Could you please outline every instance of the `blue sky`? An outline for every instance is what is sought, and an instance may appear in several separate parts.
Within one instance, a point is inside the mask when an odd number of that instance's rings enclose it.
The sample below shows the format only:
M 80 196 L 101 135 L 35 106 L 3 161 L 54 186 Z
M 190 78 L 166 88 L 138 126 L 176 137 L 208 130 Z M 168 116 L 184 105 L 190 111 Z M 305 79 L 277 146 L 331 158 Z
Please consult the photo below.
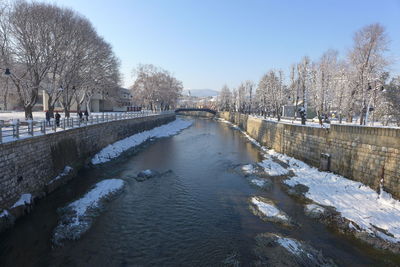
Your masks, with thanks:
M 378 22 L 385 26 L 391 41 L 389 55 L 396 61 L 392 68 L 393 73 L 400 74 L 400 0 L 346 0 L 296 0 L 265 1 L 257 0 L 212 0 L 143 0 L 139 1 L 119 0 L 46 0 L 73 9 L 84 15 L 93 23 L 99 34 L 112 44 L 114 51 L 121 61 L 121 71 L 124 76 L 124 87 L 133 84 L 132 70 L 139 63 L 151 63 L 162 67 L 170 71 L 183 82 L 185 88 L 196 89 L 210 88 L 218 90 L 225 84 L 234 88 L 242 81 L 249 79 L 258 82 L 262 74 L 272 68 L 282 68 L 288 76 L 290 64 L 298 62 L 305 54 L 315 61 L 329 48 L 337 49 L 343 58 L 351 46 L 353 33 L 366 25 Z

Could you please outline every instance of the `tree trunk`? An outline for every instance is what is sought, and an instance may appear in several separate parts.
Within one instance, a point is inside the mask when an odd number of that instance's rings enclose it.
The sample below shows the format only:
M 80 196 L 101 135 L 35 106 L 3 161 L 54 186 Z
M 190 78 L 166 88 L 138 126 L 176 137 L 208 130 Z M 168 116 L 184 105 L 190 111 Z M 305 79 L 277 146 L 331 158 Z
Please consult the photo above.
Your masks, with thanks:
M 367 106 L 367 105 L 365 100 L 364 99 L 363 106 L 361 111 L 360 120 L 360 125 L 365 125 L 366 123 Z
M 280 108 L 277 108 L 276 111 L 277 120 L 280 121 L 281 119 L 281 115 Z
M 49 113 L 51 118 L 54 118 L 54 112 L 55 106 L 53 105 L 49 105 L 48 108 Z
M 65 118 L 69 118 L 70 116 L 70 111 L 68 107 L 66 105 L 64 108 L 64 114 Z
M 8 93 L 6 92 L 5 92 L 3 97 L 4 101 L 4 110 L 7 111 L 8 110 L 7 101 L 7 97 Z
M 24 106 L 25 118 L 27 120 L 29 119 L 33 119 L 32 110 L 33 106 L 31 105 L 27 105 L 29 106 Z
M 322 116 L 320 109 L 319 111 L 318 109 L 317 114 L 320 126 L 321 125 L 323 125 Z

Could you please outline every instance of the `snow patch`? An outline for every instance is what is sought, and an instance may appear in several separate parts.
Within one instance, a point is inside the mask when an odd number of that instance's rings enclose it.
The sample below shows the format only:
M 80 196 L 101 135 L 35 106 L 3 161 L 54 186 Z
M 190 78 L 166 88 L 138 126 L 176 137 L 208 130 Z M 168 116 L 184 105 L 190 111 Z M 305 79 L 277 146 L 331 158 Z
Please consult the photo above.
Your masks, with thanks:
M 127 150 L 131 148 L 139 145 L 151 138 L 157 138 L 166 137 L 174 135 L 178 133 L 182 130 L 192 125 L 192 121 L 188 121 L 179 118 L 174 121 L 165 125 L 160 126 L 148 131 L 144 131 L 121 140 L 107 146 L 94 156 L 91 160 L 92 164 L 99 164 L 107 162 L 117 157 L 122 153 Z
M 151 175 L 152 174 L 152 170 L 148 169 L 147 169 L 143 171 L 142 170 L 143 174 L 147 175 Z
M 11 208 L 14 208 L 19 206 L 32 204 L 32 195 L 30 194 L 22 194 L 19 200 L 16 202 L 14 204 Z
M 325 208 L 322 207 L 318 205 L 314 204 L 308 204 L 307 206 L 306 204 L 305 211 L 309 213 L 322 214 L 325 212 Z
M 95 216 L 98 215 L 98 211 L 101 205 L 102 201 L 112 196 L 121 190 L 124 185 L 124 181 L 119 179 L 107 179 L 96 184 L 93 189 L 92 189 L 81 198 L 60 209 L 59 212 L 62 213 L 60 222 L 56 228 L 55 227 L 53 242 L 58 245 L 62 242 L 61 241 L 66 239 L 75 240 L 79 238 L 84 233 L 89 229 Z
M 242 167 L 242 171 L 247 174 L 252 174 L 256 172 L 256 171 L 253 165 L 252 164 L 248 164 L 243 166 Z
M 291 169 L 295 174 L 295 176 L 284 181 L 288 186 L 293 187 L 298 184 L 306 185 L 309 189 L 305 196 L 317 203 L 322 205 L 335 207 L 338 212 L 345 218 L 355 223 L 364 231 L 394 243 L 400 242 L 400 201 L 393 199 L 391 195 L 387 193 L 382 189 L 379 194 L 369 187 L 359 182 L 353 181 L 338 175 L 332 173 L 322 172 L 315 168 L 309 166 L 303 162 L 281 154 L 271 151 L 270 153 L 289 164 Z M 382 229 L 394 237 L 390 236 L 377 229 Z
M 73 170 L 73 168 L 69 166 L 65 166 L 64 170 L 56 177 L 50 181 L 48 182 L 48 186 L 49 185 L 62 178 L 66 176 L 72 172 Z
M 264 180 L 258 179 L 252 179 L 251 182 L 252 183 L 256 185 L 257 186 L 262 187 L 264 186 L 266 182 Z
M 281 220 L 288 221 L 289 219 L 288 217 L 273 204 L 271 203 L 267 203 L 261 200 L 261 199 L 257 197 L 253 197 L 252 196 L 251 201 L 257 208 L 261 213 L 267 217 L 277 218 Z
M 291 253 L 297 255 L 301 255 L 299 254 L 304 253 L 303 249 L 301 249 L 301 244 L 297 241 L 293 239 L 289 238 L 281 237 L 276 235 L 277 238 L 276 241 L 279 245 L 283 247 Z
M 342 176 L 331 173 L 323 172 L 300 161 L 286 155 L 281 154 L 263 147 L 246 133 L 241 130 L 242 133 L 252 142 L 266 152 L 266 156 L 272 156 L 288 164 L 289 166 L 288 171 L 292 170 L 295 174 L 295 176 L 284 181 L 288 186 L 293 187 L 299 184 L 305 185 L 309 188 L 306 197 L 321 205 L 334 207 L 345 218 L 351 221 L 367 233 L 372 234 L 385 240 L 394 243 L 400 243 L 400 201 L 395 199 L 388 193 L 383 190 L 382 186 L 379 194 L 369 187 L 359 182 L 350 180 Z M 220 119 L 221 122 L 232 124 L 228 121 Z M 382 229 L 385 233 L 378 229 Z
M 249 135 L 239 127 L 231 122 L 224 119 L 218 118 L 217 120 L 224 123 L 234 126 L 235 126 L 234 128 L 238 130 L 252 143 L 258 147 L 263 151 L 265 151 L 263 152 L 269 151 L 264 147 L 256 140 Z
M 3 210 L 0 214 L 0 218 L 8 217 L 10 214 L 7 210 Z
M 263 161 L 258 163 L 258 165 L 264 168 L 264 170 L 268 175 L 273 176 L 279 176 L 286 175 L 290 172 L 279 164 L 275 162 L 270 158 L 264 160 Z

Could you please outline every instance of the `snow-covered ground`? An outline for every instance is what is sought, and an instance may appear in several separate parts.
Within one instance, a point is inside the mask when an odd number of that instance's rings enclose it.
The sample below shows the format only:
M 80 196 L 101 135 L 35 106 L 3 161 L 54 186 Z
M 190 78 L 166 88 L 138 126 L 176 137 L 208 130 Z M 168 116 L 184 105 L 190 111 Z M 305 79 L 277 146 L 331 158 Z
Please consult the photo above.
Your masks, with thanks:
M 122 153 L 127 150 L 133 147 L 137 146 L 141 144 L 147 140 L 153 138 L 159 138 L 171 136 L 176 134 L 182 130 L 192 125 L 192 121 L 185 120 L 178 117 L 176 120 L 165 125 L 160 126 L 148 131 L 144 131 L 113 143 L 104 148 L 91 159 L 92 164 L 98 164 L 107 162 L 117 157 Z
M 343 217 L 352 222 L 348 226 L 353 229 L 358 229 L 353 225 L 357 225 L 362 231 L 393 243 L 400 243 L 400 201 L 395 199 L 381 188 L 380 193 L 363 184 L 332 173 L 322 172 L 316 168 L 312 167 L 301 161 L 266 148 L 261 146 L 257 141 L 250 137 L 244 132 L 240 130 L 253 143 L 261 148 L 265 153 L 264 157 L 271 160 L 272 157 L 281 161 L 289 165 L 288 170 L 292 170 L 295 176 L 284 181 L 290 187 L 300 184 L 307 186 L 309 189 L 305 196 L 309 199 L 321 205 L 334 207 Z M 232 125 L 233 124 L 224 120 L 219 120 L 221 121 Z M 314 205 L 308 208 L 316 208 Z
M 65 166 L 64 170 L 57 176 L 55 178 L 48 182 L 48 184 L 51 184 L 60 179 L 66 176 L 72 172 L 73 170 L 73 168 L 69 166 Z
M 301 247 L 301 243 L 294 239 L 290 238 L 283 237 L 276 235 L 276 241 L 279 245 L 283 247 L 288 251 L 293 254 L 299 255 L 300 253 L 304 253 L 304 251 Z
M 243 166 L 242 167 L 242 171 L 246 174 L 252 174 L 256 172 L 256 171 L 253 165 L 252 164 L 248 164 Z
M 314 215 L 323 214 L 325 212 L 325 208 L 316 204 L 307 204 L 305 207 L 305 212 L 311 214 L 316 214 Z
M 321 205 L 330 206 L 334 207 L 344 217 L 360 227 L 362 230 L 394 243 L 400 242 L 400 201 L 396 200 L 389 194 L 382 190 L 379 194 L 369 187 L 359 182 L 353 181 L 338 175 L 332 173 L 322 172 L 315 168 L 307 165 L 303 162 L 284 155 L 272 152 L 271 154 L 280 159 L 288 163 L 295 176 L 285 181 L 287 185 L 292 187 L 298 184 L 303 184 L 309 188 L 306 197 Z M 387 232 L 387 234 L 377 229 L 379 228 Z
M 22 194 L 19 200 L 16 202 L 14 204 L 11 208 L 13 208 L 27 204 L 31 204 L 32 202 L 32 195 L 30 194 Z
M 259 166 L 263 167 L 264 170 L 268 175 L 273 176 L 277 176 L 286 175 L 290 172 L 279 164 L 273 161 L 272 158 L 268 158 L 258 163 Z
M 266 183 L 266 181 L 261 179 L 256 178 L 252 178 L 254 179 L 251 179 L 251 183 L 252 183 L 257 186 L 260 187 L 264 187 L 264 186 Z
M 257 245 L 254 251 L 259 260 L 255 266 L 322 266 L 329 267 L 337 266 L 332 259 L 324 257 L 321 251 L 317 250 L 306 242 L 284 236 L 274 233 L 263 233 L 256 236 Z
M 4 120 L 2 121 L 8 122 L 12 120 L 17 120 L 17 119 L 22 122 L 25 121 L 25 113 L 22 111 L 11 111 L 9 112 L 0 112 L 0 120 Z M 45 120 L 45 112 L 43 111 L 35 111 L 37 112 L 32 112 L 34 122 L 35 121 L 40 121 Z M 90 116 L 94 116 L 98 115 L 99 116 L 104 114 L 105 115 L 121 114 L 121 112 L 92 112 L 91 111 Z M 75 112 L 71 112 L 69 117 L 72 117 L 77 118 L 78 116 Z M 58 112 L 61 116 L 61 118 L 65 118 L 65 114 L 62 112 Z M 147 111 L 142 111 L 145 112 L 149 112 Z M 135 112 L 138 113 L 142 113 L 140 112 Z
M 81 198 L 60 209 L 61 214 L 61 218 L 60 222 L 54 231 L 54 236 L 53 240 L 55 244 L 59 245 L 63 240 L 68 239 L 73 240 L 77 239 L 90 228 L 94 218 L 98 213 L 102 201 L 114 195 L 122 189 L 124 185 L 124 181 L 119 179 L 108 179 L 100 182 L 95 185 L 94 188 L 87 193 Z
M 251 199 L 251 203 L 255 205 L 255 206 L 265 217 L 269 218 L 273 218 L 277 219 L 281 221 L 289 221 L 289 219 L 287 215 L 276 207 L 272 202 L 268 202 L 265 200 L 259 197 L 252 197 Z
M 159 113 L 153 113 L 149 111 L 143 111 L 141 112 L 130 112 L 126 113 L 118 112 L 92 113 L 90 114 L 89 121 L 80 121 L 75 114 L 71 114 L 70 121 L 65 120 L 65 130 L 63 127 L 64 123 L 63 122 L 64 115 L 60 112 L 61 118 L 60 125 L 54 129 L 54 119 L 51 119 L 51 126 L 46 124 L 46 134 L 67 130 L 72 128 L 83 127 L 98 123 L 103 123 L 106 121 L 102 121 L 104 115 L 105 120 L 110 121 L 123 119 L 120 115 L 129 115 L 133 118 L 139 117 L 156 115 L 173 111 L 167 111 Z M 32 137 L 31 133 L 29 133 L 29 128 L 27 124 L 29 121 L 25 121 L 24 114 L 23 112 L 4 112 L 0 114 L 0 121 L 3 120 L 5 125 L 1 127 L 0 143 L 5 143 Z M 33 123 L 33 136 L 38 136 L 43 135 L 40 123 L 45 120 L 45 112 L 34 112 L 34 121 L 30 121 Z M 24 123 L 19 126 L 19 138 L 14 137 L 14 132 L 13 125 L 17 125 L 18 121 Z
M 0 218 L 2 218 L 10 216 L 9 212 L 7 210 L 3 210 L 0 214 Z
M 320 125 L 319 122 L 307 120 L 306 125 L 302 125 L 308 127 L 326 128 L 330 128 L 330 124 L 326 123 L 323 123 L 323 125 Z M 285 124 L 293 124 L 297 125 L 302 126 L 301 121 L 299 120 L 295 120 L 291 119 L 281 118 L 281 120 L 279 122 Z M 261 119 L 267 121 L 274 122 L 278 122 L 278 120 L 277 118 L 273 117 L 268 117 L 264 118 L 263 116 L 259 115 L 250 115 L 250 117 Z
M 360 126 L 359 123 L 356 121 L 352 123 L 351 123 L 344 121 L 340 124 L 339 121 L 333 120 L 330 124 L 328 123 L 323 123 L 323 125 L 319 124 L 318 120 L 314 119 L 312 120 L 308 119 L 306 123 L 306 125 L 302 125 L 300 120 L 299 119 L 295 120 L 286 118 L 281 118 L 280 123 L 287 124 L 292 124 L 307 127 L 326 128 L 330 128 L 330 125 L 336 124 L 339 125 L 343 125 Z M 390 128 L 400 128 L 400 127 L 397 126 L 393 124 L 394 125 L 385 126 L 380 122 L 370 122 L 365 126 L 361 126 L 362 127 L 369 127 Z M 264 118 L 263 116 L 259 115 L 250 115 L 250 117 L 261 119 L 266 121 L 277 122 L 278 122 L 277 118 L 273 117 L 268 117 Z

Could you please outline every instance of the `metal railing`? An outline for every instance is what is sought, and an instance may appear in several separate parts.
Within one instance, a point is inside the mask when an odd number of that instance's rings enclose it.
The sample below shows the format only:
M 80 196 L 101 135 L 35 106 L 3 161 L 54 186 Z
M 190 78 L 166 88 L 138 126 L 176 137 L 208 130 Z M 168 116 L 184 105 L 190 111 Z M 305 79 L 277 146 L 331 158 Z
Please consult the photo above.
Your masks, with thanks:
M 43 135 L 91 125 L 113 121 L 130 119 L 164 114 L 173 113 L 173 111 L 156 112 L 146 110 L 138 112 L 105 113 L 98 115 L 94 115 L 80 118 L 78 117 L 62 118 L 58 121 L 52 118 L 48 121 L 44 120 L 38 121 L 27 121 L 22 123 L 18 120 L 14 120 L 10 123 L 6 124 L 0 120 L 0 144 L 3 143 L 10 142 L 35 136 Z

